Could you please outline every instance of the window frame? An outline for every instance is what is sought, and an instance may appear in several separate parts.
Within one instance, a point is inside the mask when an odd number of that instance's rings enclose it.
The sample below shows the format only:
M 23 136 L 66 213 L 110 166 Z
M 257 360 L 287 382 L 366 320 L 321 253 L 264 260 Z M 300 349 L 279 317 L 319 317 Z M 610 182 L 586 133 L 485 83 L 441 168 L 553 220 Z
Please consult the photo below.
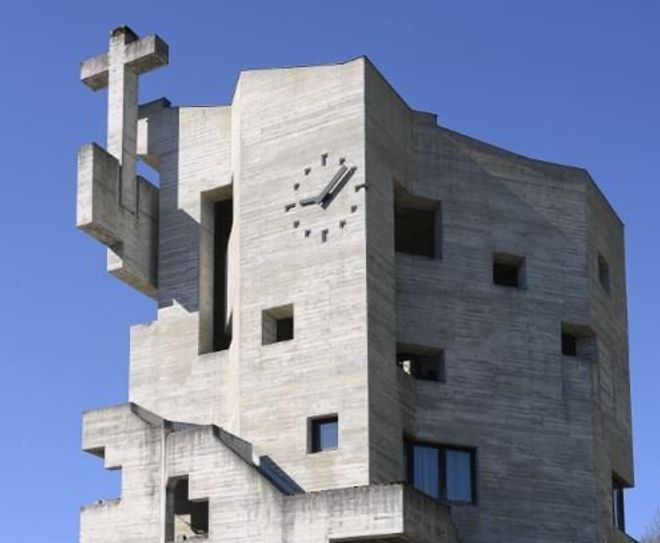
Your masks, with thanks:
M 613 473 L 612 476 L 611 492 L 612 504 L 612 523 L 615 528 L 625 533 L 625 505 L 624 492 L 627 485 L 617 475 Z
M 430 442 L 411 439 L 406 439 L 405 443 L 408 484 L 420 492 L 432 498 L 455 505 L 478 505 L 477 462 L 477 448 L 463 445 Z M 447 499 L 447 492 L 446 454 L 448 450 L 460 452 L 465 452 L 470 454 L 470 483 L 471 501 L 457 501 Z M 414 479 L 413 450 L 415 446 L 437 449 L 438 453 L 438 487 L 439 495 L 437 499 L 422 490 L 418 489 L 414 486 Z
M 312 417 L 308 419 L 308 454 L 314 454 L 339 450 L 339 418 L 337 413 Z M 325 423 L 334 423 L 336 424 L 336 446 L 329 448 L 322 448 L 320 441 L 320 426 Z

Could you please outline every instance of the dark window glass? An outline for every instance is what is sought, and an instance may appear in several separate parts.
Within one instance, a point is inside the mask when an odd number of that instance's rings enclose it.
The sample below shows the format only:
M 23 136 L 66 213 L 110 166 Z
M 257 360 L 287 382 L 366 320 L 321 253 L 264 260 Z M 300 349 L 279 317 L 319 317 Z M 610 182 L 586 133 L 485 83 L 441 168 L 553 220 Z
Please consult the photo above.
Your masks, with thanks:
M 615 478 L 612 479 L 612 507 L 613 525 L 622 531 L 625 531 L 624 499 L 624 486 Z
M 474 503 L 476 483 L 474 471 L 475 467 L 475 450 L 451 447 L 416 444 L 411 444 L 409 450 L 409 456 L 411 480 L 414 487 L 432 497 L 441 499 L 456 503 Z
M 446 449 L 445 453 L 446 457 L 446 498 L 448 501 L 461 502 L 472 502 L 472 452 L 461 450 Z
M 434 447 L 415 445 L 412 448 L 412 459 L 413 467 L 412 471 L 413 477 L 413 486 L 417 489 L 435 498 L 440 498 L 439 458 L 439 450 Z
M 285 341 L 293 339 L 294 335 L 294 324 L 293 317 L 287 317 L 276 320 L 276 342 Z
M 312 420 L 311 425 L 311 452 L 319 452 L 327 450 L 338 449 L 338 416 L 331 416 Z
M 562 354 L 568 356 L 577 356 L 577 338 L 575 335 L 565 332 L 563 332 L 561 336 L 562 350 Z

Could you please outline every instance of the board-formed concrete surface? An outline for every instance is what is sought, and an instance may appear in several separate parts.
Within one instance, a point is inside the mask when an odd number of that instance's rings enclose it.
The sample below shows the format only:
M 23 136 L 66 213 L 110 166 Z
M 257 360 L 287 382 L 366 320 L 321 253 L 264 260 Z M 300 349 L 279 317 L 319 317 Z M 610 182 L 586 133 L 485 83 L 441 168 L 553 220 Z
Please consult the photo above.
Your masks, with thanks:
M 81 79 L 93 89 L 109 86 L 108 148 L 89 143 L 79 153 L 78 226 L 109 247 L 108 271 L 158 302 L 158 319 L 131 328 L 129 404 L 85 413 L 83 449 L 103 458 L 107 469 L 122 469 L 122 496 L 82 509 L 81 543 L 156 543 L 169 539 L 167 493 L 169 481 L 187 476 L 191 501 L 208 501 L 208 534 L 188 537 L 210 541 L 273 542 L 380 541 L 491 543 L 555 542 L 592 543 L 625 541 L 627 536 L 612 524 L 612 480 L 633 485 L 623 233 L 621 222 L 585 170 L 529 159 L 475 140 L 438 125 L 435 115 L 410 109 L 365 56 L 341 64 L 241 72 L 231 105 L 196 107 L 174 106 L 165 99 L 137 105 L 138 75 L 167 63 L 167 44 L 157 36 L 142 38 L 123 26 L 112 32 L 109 53 L 83 62 Z M 409 441 L 466 447 L 475 450 L 476 500 L 460 505 L 436 501 L 411 488 L 405 448 Z M 435 213 L 434 256 L 422 256 L 395 251 L 395 210 L 401 205 Z M 418 380 L 397 365 L 397 347 L 443 351 L 443 381 Z M 329 414 L 338 417 L 338 448 L 317 453 L 310 452 L 310 421 Z M 493 284 L 493 258 L 521 262 L 520 289 Z M 158 187 L 134 173 L 139 158 L 158 171 Z M 292 339 L 277 342 L 276 320 L 292 318 Z M 576 356 L 562 354 L 562 331 L 576 338 Z

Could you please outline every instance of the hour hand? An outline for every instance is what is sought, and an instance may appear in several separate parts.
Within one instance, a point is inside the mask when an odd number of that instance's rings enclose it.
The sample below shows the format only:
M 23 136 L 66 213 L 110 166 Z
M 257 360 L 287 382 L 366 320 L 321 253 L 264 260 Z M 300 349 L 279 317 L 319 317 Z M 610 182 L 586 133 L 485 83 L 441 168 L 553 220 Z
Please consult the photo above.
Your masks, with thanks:
M 328 195 L 341 180 L 348 168 L 344 165 L 341 166 L 332 178 L 327 184 L 324 188 L 319 195 L 302 199 L 298 202 L 301 206 L 305 206 L 313 204 L 319 204 L 323 202 Z

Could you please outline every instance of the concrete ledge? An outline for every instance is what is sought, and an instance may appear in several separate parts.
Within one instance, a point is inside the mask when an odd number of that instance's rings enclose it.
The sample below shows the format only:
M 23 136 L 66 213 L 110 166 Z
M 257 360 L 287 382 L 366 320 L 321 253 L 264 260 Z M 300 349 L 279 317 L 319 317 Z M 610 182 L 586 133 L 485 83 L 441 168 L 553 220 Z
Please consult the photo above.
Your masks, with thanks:
M 138 176 L 136 180 L 138 200 L 137 213 L 132 212 L 121 205 L 120 196 L 120 183 L 121 167 L 115 157 L 96 144 L 88 144 L 79 149 L 78 160 L 77 227 L 90 235 L 108 247 L 107 268 L 109 272 L 146 295 L 155 298 L 157 293 L 158 199 L 159 190 L 146 180 Z

